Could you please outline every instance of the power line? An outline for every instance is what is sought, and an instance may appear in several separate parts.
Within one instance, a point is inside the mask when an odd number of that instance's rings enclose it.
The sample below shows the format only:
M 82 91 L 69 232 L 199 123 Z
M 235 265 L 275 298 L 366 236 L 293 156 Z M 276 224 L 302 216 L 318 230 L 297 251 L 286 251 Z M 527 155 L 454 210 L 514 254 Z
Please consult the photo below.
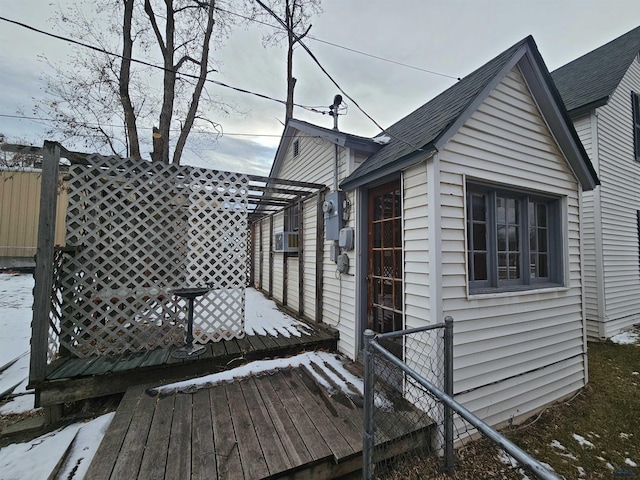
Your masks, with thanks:
M 348 98 L 363 115 L 364 115 L 383 132 L 395 139 L 407 145 L 416 151 L 422 151 L 422 148 L 414 145 L 410 142 L 393 134 L 384 128 L 370 115 L 360 106 L 354 98 L 347 94 L 344 90 L 328 72 L 302 40 L 302 38 L 286 25 L 273 11 L 260 0 L 254 0 L 271 15 L 285 28 L 293 35 L 297 43 L 308 53 L 311 58 L 321 70 L 343 95 Z
M 460 77 L 458 77 L 419 67 L 394 60 L 369 53 L 325 40 L 319 38 L 308 34 L 305 38 L 337 48 L 361 55 L 408 68 L 426 73 L 460 81 Z M 236 16 L 252 22 L 260 24 L 268 27 L 286 32 L 287 30 L 278 25 L 271 24 L 239 13 L 216 7 L 216 10 L 227 14 Z
M 76 45 L 111 56 L 130 61 L 159 70 L 176 74 L 183 77 L 198 80 L 198 76 L 173 70 L 138 59 L 121 55 L 93 45 L 87 44 L 71 38 L 62 36 L 36 28 L 30 25 L 0 16 L 0 20 L 16 25 L 43 35 Z M 286 105 L 286 101 L 248 90 L 239 87 L 235 87 L 206 77 L 205 81 L 229 89 Z M 295 106 L 317 113 L 325 113 L 314 108 L 294 103 Z

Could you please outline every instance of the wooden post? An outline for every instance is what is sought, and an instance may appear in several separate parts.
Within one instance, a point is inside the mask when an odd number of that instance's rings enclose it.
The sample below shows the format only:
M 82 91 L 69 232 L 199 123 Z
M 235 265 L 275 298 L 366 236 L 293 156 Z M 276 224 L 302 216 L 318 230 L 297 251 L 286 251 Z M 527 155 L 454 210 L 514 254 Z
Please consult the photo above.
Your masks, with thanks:
M 316 306 L 315 321 L 318 323 L 322 323 L 323 295 L 323 275 L 324 253 L 324 213 L 322 207 L 324 200 L 324 191 L 319 191 L 316 196 L 317 200 L 316 204 L 317 210 L 316 235 L 316 300 Z
M 263 282 L 263 265 L 264 261 L 263 254 L 264 256 L 263 247 L 263 219 L 260 219 L 259 224 L 260 227 L 259 236 L 259 280 L 260 289 L 263 290 L 264 287 Z
M 298 298 L 298 313 L 299 317 L 304 317 L 304 237 L 304 201 L 301 199 L 298 204 L 299 219 L 298 220 Z
M 273 280 L 274 258 L 274 247 L 273 243 L 274 229 L 274 224 L 273 215 L 270 215 L 269 218 L 269 277 L 269 281 L 268 298 L 272 298 L 273 294 Z
M 51 306 L 51 295 L 53 284 L 53 274 L 57 195 L 60 152 L 60 148 L 55 142 L 45 141 L 43 151 L 39 221 L 35 272 L 34 303 L 33 310 L 29 383 L 32 388 L 46 379 L 49 319 Z

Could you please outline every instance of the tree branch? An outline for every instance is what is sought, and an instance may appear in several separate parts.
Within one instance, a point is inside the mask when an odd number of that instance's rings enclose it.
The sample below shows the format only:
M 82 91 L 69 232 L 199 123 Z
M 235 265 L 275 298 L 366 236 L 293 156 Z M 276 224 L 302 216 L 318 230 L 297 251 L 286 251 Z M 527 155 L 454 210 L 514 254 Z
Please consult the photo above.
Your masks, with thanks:
M 144 9 L 148 16 L 157 40 L 159 46 L 163 55 L 166 55 L 166 48 L 162 34 L 161 34 L 153 8 L 149 0 L 145 0 Z

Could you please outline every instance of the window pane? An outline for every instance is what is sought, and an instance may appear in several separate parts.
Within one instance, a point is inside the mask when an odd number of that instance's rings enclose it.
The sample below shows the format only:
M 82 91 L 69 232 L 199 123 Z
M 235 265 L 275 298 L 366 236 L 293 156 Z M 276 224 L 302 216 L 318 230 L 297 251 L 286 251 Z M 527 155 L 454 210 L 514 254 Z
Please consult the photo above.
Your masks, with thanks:
M 382 304 L 386 307 L 393 308 L 393 282 L 389 280 L 383 280 L 383 299 Z
M 498 254 L 498 276 L 499 280 L 504 280 L 508 279 L 507 255 L 503 253 L 499 253 L 501 254 Z
M 380 223 L 374 223 L 373 226 L 373 247 L 376 248 L 380 248 L 382 247 L 381 242 L 381 230 L 382 228 Z
M 506 227 L 502 226 L 498 226 L 497 231 L 497 249 L 499 252 L 503 252 L 507 250 L 507 242 Z
M 394 252 L 395 256 L 394 275 L 395 278 L 401 279 L 402 277 L 403 266 L 402 261 L 402 250 L 395 250 Z
M 392 251 L 386 249 L 383 253 L 383 276 L 391 278 L 393 275 L 393 260 Z
M 546 229 L 538 229 L 538 251 L 541 252 L 548 252 L 547 231 Z
M 472 197 L 472 219 L 475 221 L 486 221 L 486 200 L 485 195 L 481 195 L 473 194 Z
M 519 242 L 518 241 L 519 229 L 516 227 L 509 226 L 508 229 L 509 247 L 509 251 L 517 251 L 519 250 L 518 246 Z
M 396 281 L 395 284 L 395 295 L 394 293 L 395 299 L 395 304 L 394 306 L 396 310 L 401 311 L 403 310 L 403 304 L 402 281 Z
M 381 276 L 382 252 L 378 251 L 375 251 L 372 253 L 373 257 L 373 275 L 377 276 Z
M 496 201 L 496 220 L 498 224 L 506 224 L 506 199 L 497 196 Z
M 538 276 L 544 278 L 549 277 L 548 255 L 544 254 L 540 254 L 539 257 L 539 262 L 538 266 L 539 274 Z
M 533 252 L 530 256 L 530 274 L 531 278 L 536 278 L 537 276 L 537 262 L 536 257 L 538 256 L 534 253 Z
M 519 201 L 515 199 L 507 199 L 507 220 L 509 224 L 519 224 Z
M 387 248 L 394 246 L 393 239 L 393 221 L 386 221 L 382 223 L 383 229 L 383 247 Z
M 402 247 L 402 228 L 401 221 L 399 220 L 394 220 L 393 225 L 394 230 L 395 234 L 395 241 L 394 246 L 399 248 Z
M 472 247 L 474 251 L 486 251 L 487 249 L 486 224 L 473 224 L 473 238 Z
M 509 253 L 509 273 L 508 277 L 510 280 L 517 279 L 521 278 L 520 271 L 520 255 L 517 253 Z
M 393 196 L 393 206 L 394 210 L 393 212 L 393 216 L 398 217 L 402 216 L 401 215 L 401 207 L 400 202 L 401 198 L 401 194 L 399 189 L 398 189 L 392 194 Z
M 373 295 L 373 303 L 376 304 L 380 304 L 380 279 L 374 278 L 372 282 L 373 286 L 372 285 Z
M 473 267 L 474 271 L 471 280 L 473 281 L 488 280 L 487 267 L 487 257 L 486 253 L 475 253 L 473 256 Z
M 393 209 L 394 205 L 395 197 L 393 193 L 389 193 L 382 196 L 383 208 L 383 218 L 390 218 L 394 216 L 393 213 L 394 213 Z
M 547 227 L 547 206 L 544 204 L 537 204 L 538 227 Z

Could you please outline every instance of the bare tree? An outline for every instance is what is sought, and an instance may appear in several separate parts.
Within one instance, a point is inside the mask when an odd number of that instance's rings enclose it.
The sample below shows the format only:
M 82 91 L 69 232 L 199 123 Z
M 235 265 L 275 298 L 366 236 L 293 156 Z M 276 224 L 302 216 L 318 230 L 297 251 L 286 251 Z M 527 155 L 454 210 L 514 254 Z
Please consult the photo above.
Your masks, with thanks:
M 66 66 L 54 65 L 55 75 L 48 78 L 47 88 L 51 94 L 51 101 L 36 107 L 35 114 L 54 118 L 56 127 L 50 133 L 60 130 L 65 140 L 83 140 L 86 147 L 107 148 L 113 153 L 142 158 L 141 142 L 152 146 L 151 158 L 156 161 L 179 164 L 188 136 L 195 124 L 199 122 L 215 134 L 219 134 L 219 124 L 204 117 L 203 110 L 218 107 L 226 111 L 231 108 L 206 90 L 207 76 L 213 72 L 212 45 L 221 43 L 230 31 L 230 22 L 216 7 L 222 0 L 130 0 L 86 2 L 78 0 L 71 11 L 61 12 L 56 22 L 73 38 L 95 46 L 105 52 L 79 48 L 74 50 Z M 142 141 L 139 132 L 142 127 L 153 133 Z M 102 25 L 95 18 L 108 18 Z M 85 14 L 88 8 L 92 15 Z
M 263 14 L 270 18 L 275 16 L 286 26 L 286 30 L 278 29 L 264 36 L 263 40 L 264 46 L 278 44 L 286 39 L 287 51 L 287 91 L 285 121 L 293 117 L 294 93 L 296 79 L 293 75 L 293 55 L 296 44 L 308 34 L 312 26 L 310 22 L 312 17 L 322 12 L 321 0 L 264 0 L 258 3 L 265 5 Z

